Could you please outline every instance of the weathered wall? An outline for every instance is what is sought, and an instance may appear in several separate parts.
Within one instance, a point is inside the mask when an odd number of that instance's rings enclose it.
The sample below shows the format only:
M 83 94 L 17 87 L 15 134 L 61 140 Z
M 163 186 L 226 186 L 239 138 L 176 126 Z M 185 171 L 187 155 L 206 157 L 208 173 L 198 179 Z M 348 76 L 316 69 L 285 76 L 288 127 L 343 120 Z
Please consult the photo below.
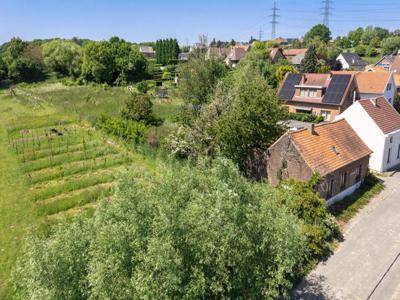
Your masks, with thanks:
M 285 180 L 291 178 L 297 180 L 307 181 L 311 177 L 313 173 L 297 150 L 292 141 L 290 135 L 285 134 L 273 145 L 268 149 L 268 156 L 267 167 L 268 179 L 271 185 L 276 186 L 280 183 L 281 180 Z

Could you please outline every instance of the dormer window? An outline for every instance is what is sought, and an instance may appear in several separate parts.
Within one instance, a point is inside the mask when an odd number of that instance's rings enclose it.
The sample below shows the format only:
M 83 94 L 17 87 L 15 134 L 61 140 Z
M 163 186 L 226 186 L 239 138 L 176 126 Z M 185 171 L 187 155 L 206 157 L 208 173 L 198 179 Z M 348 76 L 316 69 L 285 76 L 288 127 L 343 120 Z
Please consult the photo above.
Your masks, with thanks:
M 387 86 L 386 90 L 389 91 L 391 91 L 392 87 L 392 83 L 388 83 Z
M 301 88 L 300 91 L 300 96 L 303 97 L 307 97 L 316 98 L 317 96 L 317 89 L 307 88 Z

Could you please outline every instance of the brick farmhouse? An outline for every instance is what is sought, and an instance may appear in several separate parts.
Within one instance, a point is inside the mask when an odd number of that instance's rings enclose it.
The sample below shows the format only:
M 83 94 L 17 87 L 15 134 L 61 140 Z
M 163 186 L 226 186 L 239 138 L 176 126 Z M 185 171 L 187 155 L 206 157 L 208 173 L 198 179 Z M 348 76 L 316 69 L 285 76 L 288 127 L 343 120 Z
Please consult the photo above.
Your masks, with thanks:
M 360 186 L 368 172 L 369 159 L 372 152 L 360 138 L 345 119 L 320 125 L 312 125 L 308 128 L 296 131 L 289 131 L 285 134 L 267 150 L 267 169 L 268 179 L 271 185 L 276 186 L 282 181 L 289 179 L 293 179 L 301 181 L 308 181 L 314 173 L 319 173 L 322 178 L 317 190 L 322 198 L 326 199 L 328 205 L 340 200 L 352 193 Z

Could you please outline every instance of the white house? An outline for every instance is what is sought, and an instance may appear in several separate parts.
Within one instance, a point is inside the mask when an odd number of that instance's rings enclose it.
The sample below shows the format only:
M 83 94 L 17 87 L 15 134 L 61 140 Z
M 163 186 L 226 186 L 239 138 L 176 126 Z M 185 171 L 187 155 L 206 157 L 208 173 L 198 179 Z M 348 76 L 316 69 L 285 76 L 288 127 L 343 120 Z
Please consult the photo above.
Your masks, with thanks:
M 380 172 L 384 172 L 394 168 L 400 164 L 400 114 L 382 97 L 378 98 L 360 100 L 356 102 L 340 115 L 335 118 L 338 120 L 345 119 L 364 142 L 373 152 L 370 159 L 370 169 Z
M 364 70 L 366 66 L 366 64 L 357 54 L 351 53 L 343 53 L 338 56 L 336 60 L 341 62 L 342 68 L 342 69 L 346 70 L 350 69 L 357 70 Z

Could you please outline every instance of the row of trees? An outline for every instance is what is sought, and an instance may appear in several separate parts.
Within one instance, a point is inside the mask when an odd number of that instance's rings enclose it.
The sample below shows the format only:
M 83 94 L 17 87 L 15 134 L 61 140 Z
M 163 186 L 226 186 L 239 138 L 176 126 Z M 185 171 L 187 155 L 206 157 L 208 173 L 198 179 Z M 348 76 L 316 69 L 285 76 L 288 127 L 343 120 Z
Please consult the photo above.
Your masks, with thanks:
M 157 40 L 155 45 L 156 53 L 156 59 L 157 63 L 165 65 L 178 59 L 179 51 L 179 47 L 178 43 L 176 39 L 160 39 L 162 40 Z
M 15 81 L 34 81 L 43 79 L 46 73 L 54 73 L 61 77 L 65 76 L 99 83 L 116 84 L 125 84 L 129 82 L 141 80 L 147 76 L 147 61 L 139 51 L 138 47 L 117 37 L 113 37 L 108 41 L 95 42 L 91 41 L 85 42 L 83 46 L 79 45 L 79 40 L 62 40 L 58 39 L 49 41 L 28 43 L 18 38 L 14 38 L 3 46 L 0 55 L 0 79 L 8 78 Z

